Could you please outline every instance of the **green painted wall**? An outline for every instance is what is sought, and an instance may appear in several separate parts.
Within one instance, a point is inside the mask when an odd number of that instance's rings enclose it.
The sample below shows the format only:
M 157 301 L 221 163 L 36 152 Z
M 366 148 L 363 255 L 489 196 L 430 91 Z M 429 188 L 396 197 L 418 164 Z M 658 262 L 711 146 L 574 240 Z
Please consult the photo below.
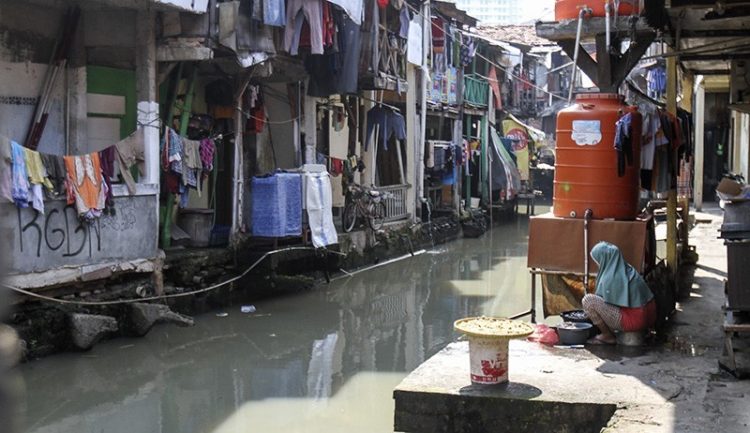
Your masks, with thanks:
M 125 96 L 125 114 L 121 119 L 120 138 L 125 138 L 136 130 L 137 118 L 136 85 L 135 71 L 115 68 L 96 66 L 87 66 L 87 92 L 110 95 Z

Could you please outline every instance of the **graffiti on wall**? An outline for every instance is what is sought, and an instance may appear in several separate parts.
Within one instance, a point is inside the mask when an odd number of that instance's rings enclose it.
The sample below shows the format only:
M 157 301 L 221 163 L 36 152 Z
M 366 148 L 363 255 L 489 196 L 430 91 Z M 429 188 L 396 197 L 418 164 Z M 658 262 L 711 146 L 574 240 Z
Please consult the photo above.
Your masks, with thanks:
M 71 205 L 47 209 L 44 215 L 28 209 L 17 209 L 18 239 L 20 252 L 27 256 L 40 257 L 44 254 L 58 254 L 64 257 L 75 257 L 84 255 L 90 258 L 107 246 L 102 237 L 102 231 L 123 231 L 135 228 L 137 221 L 137 215 L 133 202 L 124 202 L 116 208 L 113 214 L 105 215 L 91 223 L 84 222 L 79 219 L 75 206 Z

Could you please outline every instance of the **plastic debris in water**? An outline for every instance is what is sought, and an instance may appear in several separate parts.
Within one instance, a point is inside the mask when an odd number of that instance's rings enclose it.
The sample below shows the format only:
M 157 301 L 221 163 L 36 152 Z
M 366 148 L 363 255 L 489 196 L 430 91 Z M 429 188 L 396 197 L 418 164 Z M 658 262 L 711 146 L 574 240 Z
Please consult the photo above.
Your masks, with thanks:
M 225 312 L 221 312 L 216 314 L 216 317 L 227 317 L 229 314 Z
M 249 314 L 247 313 L 252 313 L 256 312 L 256 307 L 253 305 L 245 305 L 241 306 L 241 312 L 244 313 Z

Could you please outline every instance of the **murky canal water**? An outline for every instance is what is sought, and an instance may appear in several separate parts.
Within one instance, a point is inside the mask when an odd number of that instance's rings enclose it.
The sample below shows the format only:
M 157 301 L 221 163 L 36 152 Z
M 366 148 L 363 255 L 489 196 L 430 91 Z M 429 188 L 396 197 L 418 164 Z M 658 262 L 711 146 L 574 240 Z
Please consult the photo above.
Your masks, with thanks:
M 403 377 L 458 336 L 451 330 L 454 319 L 477 314 L 507 316 L 529 309 L 530 281 L 526 268 L 527 220 L 523 217 L 498 227 L 480 239 L 466 239 L 444 245 L 423 255 L 359 274 L 311 291 L 255 303 L 257 312 L 242 315 L 239 304 L 225 309 L 227 317 L 218 317 L 215 312 L 196 317 L 195 328 L 158 326 L 142 339 L 119 339 L 99 345 L 85 354 L 62 354 L 24 365 L 21 370 L 28 389 L 21 431 L 37 433 L 115 433 L 336 432 L 392 432 L 393 412 L 392 390 Z

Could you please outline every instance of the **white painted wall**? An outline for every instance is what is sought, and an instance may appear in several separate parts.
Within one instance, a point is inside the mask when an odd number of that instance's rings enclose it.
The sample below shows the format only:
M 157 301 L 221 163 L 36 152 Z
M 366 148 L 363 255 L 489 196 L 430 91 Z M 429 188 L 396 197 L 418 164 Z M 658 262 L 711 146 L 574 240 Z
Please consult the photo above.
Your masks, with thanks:
M 48 66 L 34 63 L 15 63 L 7 61 L 3 56 L 0 60 L 0 95 L 3 99 L 0 103 L 0 133 L 20 143 L 24 141 L 34 112 L 35 106 L 33 102 L 12 103 L 20 100 L 7 98 L 37 98 Z M 65 90 L 64 79 L 59 79 L 52 93 L 50 112 L 38 150 L 48 153 L 62 154 L 64 150 L 64 135 L 65 129 L 63 112 L 65 104 Z
M 266 125 L 270 133 L 270 146 L 273 146 L 276 159 L 276 168 L 289 169 L 298 167 L 296 159 L 295 132 L 294 124 L 288 121 L 295 117 L 289 104 L 286 99 L 287 91 L 287 87 L 285 83 L 281 84 L 271 84 L 268 87 L 274 90 L 271 92 L 265 92 L 264 97 L 265 108 L 270 122 L 285 122 L 283 123 L 270 123 Z
M 738 117 L 739 121 L 737 125 L 739 137 L 738 145 L 736 149 L 737 161 L 736 160 L 735 170 L 740 172 L 744 175 L 746 179 L 750 176 L 749 164 L 750 152 L 750 114 L 746 113 L 740 113 Z

